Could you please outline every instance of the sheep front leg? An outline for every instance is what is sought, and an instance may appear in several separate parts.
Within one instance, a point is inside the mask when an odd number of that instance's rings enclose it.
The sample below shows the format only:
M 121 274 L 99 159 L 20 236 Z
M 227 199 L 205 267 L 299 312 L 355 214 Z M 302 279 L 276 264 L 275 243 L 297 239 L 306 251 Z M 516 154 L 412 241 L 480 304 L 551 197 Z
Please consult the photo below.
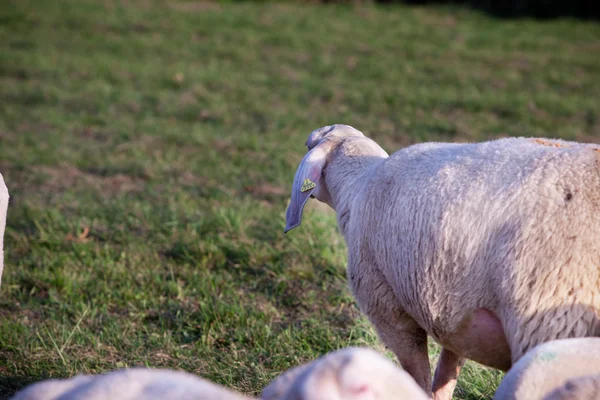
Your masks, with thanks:
M 404 311 L 382 274 L 377 269 L 355 268 L 349 267 L 349 276 L 350 286 L 361 310 L 366 314 L 370 321 L 374 325 L 381 340 L 397 357 L 403 369 L 412 376 L 417 383 L 427 394 L 431 394 L 431 374 L 427 346 L 427 334 L 416 322 L 413 318 Z
M 459 356 L 445 348 L 443 348 L 435 371 L 433 382 L 433 400 L 451 400 L 457 381 L 458 376 L 465 361 L 465 358 Z

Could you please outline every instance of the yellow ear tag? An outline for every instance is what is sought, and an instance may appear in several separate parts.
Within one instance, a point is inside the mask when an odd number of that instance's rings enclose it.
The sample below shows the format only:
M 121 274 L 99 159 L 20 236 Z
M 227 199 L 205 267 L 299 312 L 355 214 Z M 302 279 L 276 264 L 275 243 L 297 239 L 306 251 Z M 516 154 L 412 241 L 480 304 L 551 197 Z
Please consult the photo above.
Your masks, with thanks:
M 310 179 L 306 178 L 303 183 L 302 187 L 301 188 L 301 192 L 305 192 L 316 187 L 316 183 L 312 182 Z

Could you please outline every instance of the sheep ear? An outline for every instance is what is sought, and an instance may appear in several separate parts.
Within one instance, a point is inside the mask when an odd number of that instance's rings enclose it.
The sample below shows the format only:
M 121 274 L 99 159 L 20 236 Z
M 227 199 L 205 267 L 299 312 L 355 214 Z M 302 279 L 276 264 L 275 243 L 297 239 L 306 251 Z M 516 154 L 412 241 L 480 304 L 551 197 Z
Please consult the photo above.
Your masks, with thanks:
M 315 147 L 307 153 L 299 165 L 294 178 L 291 196 L 291 201 L 286 212 L 286 226 L 284 232 L 286 233 L 301 224 L 302 214 L 303 209 L 310 196 L 318 185 L 327 159 L 327 154 L 331 148 L 331 144 L 326 142 Z

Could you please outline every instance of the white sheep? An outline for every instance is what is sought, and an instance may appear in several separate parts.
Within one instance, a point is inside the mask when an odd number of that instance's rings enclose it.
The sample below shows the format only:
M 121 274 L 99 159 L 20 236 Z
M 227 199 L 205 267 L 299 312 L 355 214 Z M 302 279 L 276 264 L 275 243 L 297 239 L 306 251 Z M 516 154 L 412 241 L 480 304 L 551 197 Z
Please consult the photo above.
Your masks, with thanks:
M 428 396 L 406 372 L 396 366 L 388 359 L 371 349 L 351 347 L 328 354 L 311 363 L 294 368 L 281 375 L 263 390 L 261 400 L 364 400 L 368 399 L 389 400 L 427 400 Z
M 292 369 L 281 375 L 263 391 L 262 400 L 365 400 L 369 399 L 388 400 L 427 400 L 427 396 L 411 377 L 386 358 L 373 350 L 365 348 L 346 348 L 326 355 L 315 361 Z M 76 400 L 80 399 L 93 400 L 132 400 L 136 399 L 153 400 L 181 399 L 214 400 L 251 400 L 249 398 L 188 373 L 168 370 L 157 370 L 141 368 L 119 370 L 100 375 L 79 375 L 70 379 L 58 380 L 48 380 L 33 384 L 15 395 L 12 400 Z
M 7 213 L 9 198 L 9 193 L 3 178 L 2 174 L 0 174 L 0 285 L 1 285 L 4 263 L 4 234 L 5 230 Z
M 79 375 L 70 379 L 60 380 L 48 380 L 33 384 L 16 394 L 12 400 L 125 400 L 166 400 L 170 399 L 203 400 L 251 400 L 249 398 L 191 374 L 183 372 L 161 369 L 132 368 L 113 371 L 99 375 Z
M 348 271 L 349 285 L 360 308 L 374 325 L 382 341 L 395 353 L 404 369 L 428 392 L 438 399 L 450 399 L 463 362 L 468 359 L 505 371 L 532 347 L 549 340 L 600 335 L 600 189 L 600 147 L 567 141 L 529 138 L 506 138 L 480 143 L 424 143 L 407 147 L 390 156 L 377 144 L 352 127 L 343 124 L 316 129 L 306 143 L 309 150 L 296 171 L 286 219 L 286 232 L 300 224 L 304 205 L 311 196 L 333 207 L 348 249 Z M 443 346 L 432 386 L 427 347 L 428 334 Z
M 600 338 L 574 338 L 550 341 L 537 346 L 525 354 L 510 370 L 501 383 L 495 395 L 494 400 L 517 400 L 600 399 Z
M 600 400 L 600 374 L 596 374 L 592 375 L 587 375 L 570 379 L 563 385 L 553 391 L 546 396 L 545 396 L 543 400 Z

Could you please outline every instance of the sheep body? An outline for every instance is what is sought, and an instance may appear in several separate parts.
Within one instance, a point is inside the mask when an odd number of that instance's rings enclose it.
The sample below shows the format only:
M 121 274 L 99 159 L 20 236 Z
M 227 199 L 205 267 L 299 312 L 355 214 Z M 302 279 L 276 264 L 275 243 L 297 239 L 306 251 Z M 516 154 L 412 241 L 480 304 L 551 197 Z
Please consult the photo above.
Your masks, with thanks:
M 478 144 L 430 144 L 416 145 L 400 151 L 380 163 L 348 206 L 349 222 L 344 234 L 349 250 L 349 283 L 359 296 L 358 303 L 368 303 L 358 286 L 375 270 L 383 276 L 394 296 L 394 307 L 403 309 L 437 340 L 452 347 L 453 333 L 476 309 L 486 308 L 499 318 L 505 331 L 514 361 L 535 345 L 549 340 L 600 334 L 600 297 L 597 293 L 600 286 L 600 187 L 599 183 L 600 153 L 584 146 L 562 147 L 543 146 L 529 139 L 510 138 Z
M 522 138 L 508 138 L 480 143 L 427 143 L 410 146 L 389 156 L 382 151 L 373 150 L 373 141 L 337 124 L 331 136 L 319 134 L 320 141 L 308 140 L 312 147 L 297 172 L 297 180 L 317 166 L 321 172 L 321 181 L 312 194 L 336 209 L 339 226 L 347 244 L 349 285 L 361 309 L 371 320 L 385 344 L 394 351 L 405 369 L 427 390 L 431 380 L 426 342 L 428 333 L 444 347 L 433 390 L 446 390 L 442 398 L 448 398 L 464 357 L 505 371 L 533 346 L 554 339 L 600 335 L 600 268 L 600 187 L 599 183 L 600 153 L 598 147 L 559 140 Z M 295 179 L 288 217 L 294 216 L 298 206 L 294 201 Z M 317 158 L 310 154 L 318 151 L 326 153 Z
M 9 197 L 9 193 L 3 178 L 2 174 L 0 174 L 0 284 L 1 286 L 4 263 L 4 234 L 5 230 L 8 207 Z
M 407 399 L 414 400 L 428 400 L 426 394 L 408 374 L 396 366 L 388 359 L 370 349 L 350 347 L 326 355 L 309 364 L 305 364 L 287 371 L 275 380 L 263 390 L 261 400 L 351 400 L 368 399 L 391 400 Z
M 600 400 L 600 374 L 596 374 L 594 375 L 588 375 L 575 378 L 569 380 L 562 386 L 556 389 L 546 396 L 545 396 L 543 400 Z
M 495 394 L 494 400 L 559 400 L 574 399 L 583 400 L 600 398 L 600 338 L 573 338 L 547 342 L 535 347 L 524 355 L 511 369 L 504 378 Z
M 113 371 L 105 374 L 92 376 L 84 375 L 79 375 L 73 378 L 64 380 L 49 380 L 34 384 L 16 394 L 13 400 L 76 400 L 80 399 L 93 400 L 156 400 L 171 399 L 194 400 L 248 400 L 249 398 L 188 373 L 169 370 L 138 368 L 133 368 Z

